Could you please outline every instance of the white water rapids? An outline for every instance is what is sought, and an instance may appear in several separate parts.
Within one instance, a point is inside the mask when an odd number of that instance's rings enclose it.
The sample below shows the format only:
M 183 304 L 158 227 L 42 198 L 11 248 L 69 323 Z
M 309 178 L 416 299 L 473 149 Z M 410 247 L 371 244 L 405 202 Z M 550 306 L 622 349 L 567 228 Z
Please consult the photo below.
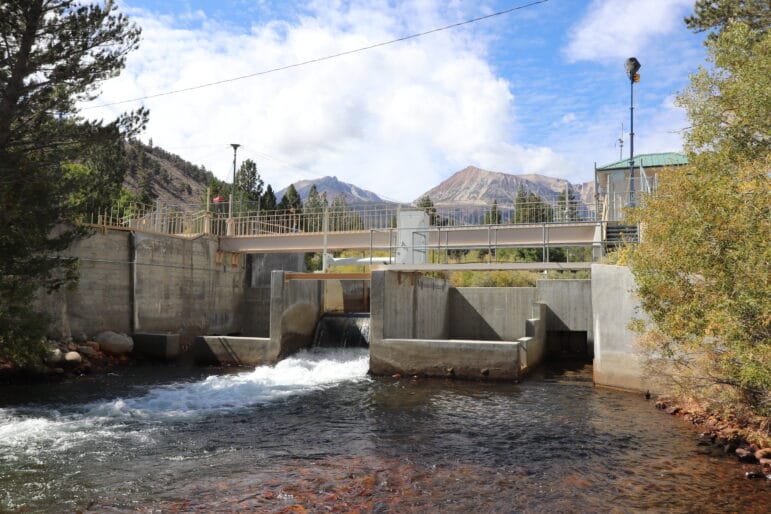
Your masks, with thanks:
M 54 405 L 0 409 L 0 460 L 9 461 L 17 460 L 21 454 L 36 461 L 39 455 L 54 451 L 66 451 L 94 438 L 105 439 L 133 439 L 140 443 L 165 422 L 190 421 L 266 403 L 275 400 L 335 386 L 340 383 L 364 380 L 368 369 L 368 354 L 366 349 L 332 349 L 304 351 L 281 361 L 274 366 L 260 366 L 251 371 L 235 374 L 210 376 L 202 381 L 190 383 L 177 383 L 153 388 L 139 396 L 113 399 L 66 407 L 58 407 Z

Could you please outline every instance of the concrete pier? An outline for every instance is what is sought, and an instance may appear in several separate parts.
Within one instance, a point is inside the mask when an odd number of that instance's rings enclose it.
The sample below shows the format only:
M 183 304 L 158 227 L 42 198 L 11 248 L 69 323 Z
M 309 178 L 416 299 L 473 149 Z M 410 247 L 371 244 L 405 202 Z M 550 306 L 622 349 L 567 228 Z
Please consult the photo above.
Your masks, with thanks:
M 372 275 L 370 371 L 376 375 L 414 375 L 482 380 L 518 380 L 541 361 L 545 342 L 544 305 L 535 302 L 534 288 L 482 288 L 454 289 L 443 279 L 424 277 L 418 274 L 392 271 L 374 271 Z

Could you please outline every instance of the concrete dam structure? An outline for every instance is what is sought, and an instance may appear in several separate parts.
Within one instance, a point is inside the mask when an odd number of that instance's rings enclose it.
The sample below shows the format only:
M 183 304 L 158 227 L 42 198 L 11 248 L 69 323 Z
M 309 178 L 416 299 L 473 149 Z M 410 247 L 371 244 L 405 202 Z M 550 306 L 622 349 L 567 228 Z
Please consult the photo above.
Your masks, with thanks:
M 110 330 L 132 334 L 137 343 L 136 351 L 157 358 L 171 359 L 192 354 L 196 361 L 250 366 L 275 362 L 315 343 L 324 315 L 369 313 L 370 368 L 373 373 L 502 380 L 518 379 L 544 358 L 573 354 L 594 357 L 594 383 L 643 391 L 654 387 L 644 376 L 633 346 L 634 335 L 627 328 L 631 319 L 644 316 L 634 295 L 634 282 L 627 268 L 592 264 L 590 280 L 539 280 L 534 288 L 453 288 L 443 279 L 427 277 L 417 272 L 384 270 L 364 276 L 304 275 L 305 281 L 296 278 L 303 267 L 302 254 L 271 254 L 249 255 L 221 252 L 217 239 L 209 236 L 183 237 L 112 230 L 105 230 L 77 243 L 69 252 L 81 259 L 81 280 L 77 287 L 40 298 L 40 307 L 52 317 L 51 338 Z
M 324 343 L 323 330 L 357 333 L 355 345 L 361 344 L 362 338 L 369 344 L 371 373 L 378 375 L 413 375 L 488 380 L 518 380 L 535 366 L 547 355 L 558 356 L 568 351 L 549 339 L 552 333 L 574 332 L 583 344 L 574 348 L 572 355 L 591 356 L 591 311 L 590 280 L 539 281 L 537 287 L 501 288 L 452 288 L 445 279 L 425 277 L 417 273 L 390 271 L 373 271 L 369 288 L 370 316 L 367 340 L 355 323 L 368 317 L 360 313 L 339 312 L 330 316 L 331 307 L 343 305 L 356 288 L 348 284 L 357 280 L 339 280 L 332 274 L 313 279 L 294 280 L 291 273 L 273 271 L 271 278 L 270 330 L 268 337 L 201 336 L 196 339 L 194 349 L 197 362 L 248 365 L 270 364 L 301 349 Z M 337 344 L 346 344 L 344 336 Z

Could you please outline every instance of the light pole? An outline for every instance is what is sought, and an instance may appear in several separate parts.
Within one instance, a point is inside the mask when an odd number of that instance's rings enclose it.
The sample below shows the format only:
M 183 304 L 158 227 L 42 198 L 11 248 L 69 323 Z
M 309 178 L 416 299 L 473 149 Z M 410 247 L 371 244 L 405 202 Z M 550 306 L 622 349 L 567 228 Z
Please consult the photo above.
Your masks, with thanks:
M 640 81 L 640 75 L 637 73 L 641 67 L 640 62 L 634 57 L 629 57 L 625 63 L 625 69 L 630 81 L 630 182 L 629 205 L 634 208 L 635 204 L 634 164 L 634 97 L 633 90 L 634 83 Z
M 236 161 L 237 149 L 242 145 L 238 144 L 231 144 L 234 151 L 233 164 L 233 180 L 230 195 L 229 207 L 228 224 L 229 226 L 228 235 L 232 235 L 233 227 L 233 205 L 235 196 L 234 195 L 236 184 Z

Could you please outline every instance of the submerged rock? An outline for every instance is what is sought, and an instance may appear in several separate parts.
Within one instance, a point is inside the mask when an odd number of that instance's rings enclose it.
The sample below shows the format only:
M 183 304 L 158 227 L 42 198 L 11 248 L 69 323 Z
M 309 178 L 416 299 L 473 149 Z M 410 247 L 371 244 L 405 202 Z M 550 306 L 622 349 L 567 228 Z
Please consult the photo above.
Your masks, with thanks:
M 758 462 L 754 454 L 749 449 L 743 448 L 738 448 L 734 451 L 741 462 L 749 463 L 753 463 Z
M 99 343 L 101 351 L 116 355 L 121 355 L 131 352 L 133 348 L 133 340 L 125 334 L 121 334 L 109 331 L 98 333 L 95 339 Z

